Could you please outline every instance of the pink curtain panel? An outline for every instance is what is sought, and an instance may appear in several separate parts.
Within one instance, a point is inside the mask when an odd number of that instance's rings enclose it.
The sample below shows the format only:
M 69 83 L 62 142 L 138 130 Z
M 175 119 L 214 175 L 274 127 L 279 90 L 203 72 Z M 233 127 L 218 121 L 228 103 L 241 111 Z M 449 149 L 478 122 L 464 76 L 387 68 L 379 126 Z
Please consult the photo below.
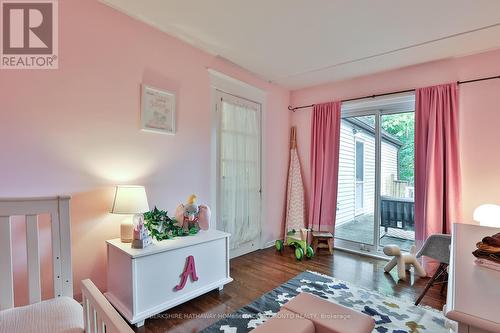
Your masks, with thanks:
M 457 83 L 416 89 L 415 134 L 415 229 L 417 245 L 421 246 L 429 235 L 437 233 L 450 233 L 452 224 L 459 221 L 461 214 L 461 196 L 458 109 L 458 90 Z
M 311 146 L 311 154 L 310 158 L 311 168 L 311 188 L 309 216 L 309 227 L 317 231 L 328 231 L 333 232 L 335 223 L 337 198 L 337 187 L 339 160 L 340 127 L 341 119 L 341 103 L 337 101 L 321 104 L 316 104 L 313 109 L 312 115 Z

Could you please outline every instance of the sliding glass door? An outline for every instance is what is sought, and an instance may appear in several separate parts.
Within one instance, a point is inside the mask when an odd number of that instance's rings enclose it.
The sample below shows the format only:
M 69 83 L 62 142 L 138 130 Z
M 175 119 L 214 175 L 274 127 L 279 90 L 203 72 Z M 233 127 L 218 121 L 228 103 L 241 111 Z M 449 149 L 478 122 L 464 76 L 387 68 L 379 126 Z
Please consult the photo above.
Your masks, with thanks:
M 378 253 L 385 244 L 396 244 L 407 250 L 414 242 L 414 185 L 413 181 L 414 165 L 414 113 L 403 109 L 388 108 L 388 109 L 379 108 L 375 110 L 359 110 L 343 111 L 341 126 L 339 164 L 337 211 L 335 234 L 335 246 L 351 250 Z

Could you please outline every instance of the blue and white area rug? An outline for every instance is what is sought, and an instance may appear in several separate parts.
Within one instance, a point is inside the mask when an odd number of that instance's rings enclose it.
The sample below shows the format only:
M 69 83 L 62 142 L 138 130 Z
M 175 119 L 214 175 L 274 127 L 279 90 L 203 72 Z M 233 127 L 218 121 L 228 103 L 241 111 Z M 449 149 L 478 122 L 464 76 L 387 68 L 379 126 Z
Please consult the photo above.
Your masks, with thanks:
M 377 292 L 355 286 L 349 283 L 316 272 L 306 271 L 239 310 L 205 329 L 202 333 L 241 333 L 248 332 L 255 328 L 277 313 L 282 305 L 301 292 L 307 292 L 318 296 L 331 302 L 345 306 L 366 314 L 372 317 L 376 323 L 373 333 L 447 333 L 449 329 L 445 328 L 445 319 L 441 312 L 427 307 L 416 306 L 412 304 L 403 302 L 394 298 L 385 296 Z

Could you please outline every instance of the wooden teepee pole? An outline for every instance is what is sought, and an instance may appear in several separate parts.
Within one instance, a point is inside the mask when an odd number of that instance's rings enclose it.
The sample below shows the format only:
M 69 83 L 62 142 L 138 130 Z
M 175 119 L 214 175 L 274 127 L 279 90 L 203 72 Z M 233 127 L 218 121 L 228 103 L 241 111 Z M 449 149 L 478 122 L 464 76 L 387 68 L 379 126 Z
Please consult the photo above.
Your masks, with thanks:
M 295 149 L 297 147 L 296 138 L 296 127 L 294 126 L 292 127 L 291 128 L 290 144 L 290 148 L 292 149 Z

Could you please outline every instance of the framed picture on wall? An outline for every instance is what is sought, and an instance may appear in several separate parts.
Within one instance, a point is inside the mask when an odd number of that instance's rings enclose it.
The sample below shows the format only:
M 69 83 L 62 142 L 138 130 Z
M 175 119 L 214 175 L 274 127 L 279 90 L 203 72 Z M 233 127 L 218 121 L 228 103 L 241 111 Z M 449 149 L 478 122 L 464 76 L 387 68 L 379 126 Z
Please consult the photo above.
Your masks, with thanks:
M 141 122 L 142 130 L 166 134 L 175 134 L 175 123 L 176 99 L 174 93 L 145 85 L 142 85 L 141 108 Z

